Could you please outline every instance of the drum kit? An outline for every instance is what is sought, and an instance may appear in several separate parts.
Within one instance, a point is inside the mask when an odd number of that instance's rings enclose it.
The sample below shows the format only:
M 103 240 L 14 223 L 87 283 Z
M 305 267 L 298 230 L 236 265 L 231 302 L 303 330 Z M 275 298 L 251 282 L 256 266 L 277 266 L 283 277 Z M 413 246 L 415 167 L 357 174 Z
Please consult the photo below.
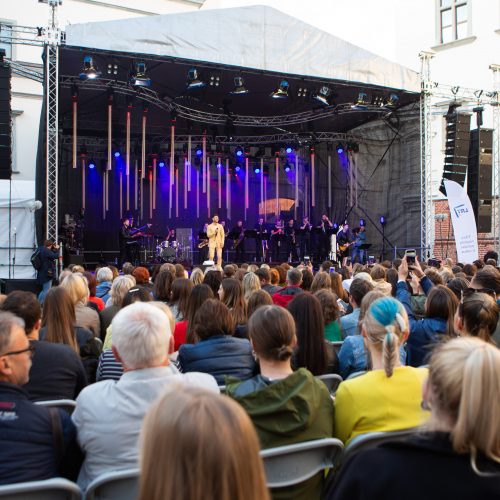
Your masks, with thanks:
M 172 263 L 182 258 L 181 252 L 181 248 L 178 241 L 163 241 L 156 246 L 156 259 L 161 262 L 168 262 Z

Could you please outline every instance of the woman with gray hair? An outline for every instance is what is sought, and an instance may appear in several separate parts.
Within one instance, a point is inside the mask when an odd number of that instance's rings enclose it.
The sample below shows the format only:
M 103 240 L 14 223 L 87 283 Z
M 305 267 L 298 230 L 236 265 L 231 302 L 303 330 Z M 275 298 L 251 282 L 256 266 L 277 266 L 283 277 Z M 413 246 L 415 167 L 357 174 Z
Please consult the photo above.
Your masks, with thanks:
M 96 276 L 97 283 L 96 292 L 96 297 L 100 298 L 106 303 L 109 298 L 109 293 L 112 285 L 113 279 L 113 274 L 112 270 L 108 267 L 102 267 L 97 271 Z

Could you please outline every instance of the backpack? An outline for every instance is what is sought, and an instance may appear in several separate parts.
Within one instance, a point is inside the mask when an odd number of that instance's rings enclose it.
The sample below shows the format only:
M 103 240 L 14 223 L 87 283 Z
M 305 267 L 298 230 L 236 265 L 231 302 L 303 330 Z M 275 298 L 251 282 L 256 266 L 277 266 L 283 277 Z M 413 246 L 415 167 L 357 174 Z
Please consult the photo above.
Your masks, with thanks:
M 40 270 L 42 266 L 42 262 L 41 253 L 39 248 L 37 248 L 33 254 L 31 256 L 30 260 L 33 267 L 36 271 Z

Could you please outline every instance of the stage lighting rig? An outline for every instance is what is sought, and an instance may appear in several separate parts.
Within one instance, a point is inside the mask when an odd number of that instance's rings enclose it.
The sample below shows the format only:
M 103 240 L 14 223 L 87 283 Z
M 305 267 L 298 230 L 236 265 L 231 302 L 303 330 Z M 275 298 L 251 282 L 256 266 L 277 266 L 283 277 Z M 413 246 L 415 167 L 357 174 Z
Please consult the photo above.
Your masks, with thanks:
M 213 87 L 219 87 L 220 85 L 221 79 L 221 75 L 218 73 L 211 73 L 209 77 L 209 85 Z
M 286 162 L 284 166 L 284 171 L 287 173 L 291 172 L 292 168 L 289 162 Z
M 328 99 L 331 94 L 331 89 L 327 86 L 321 86 L 318 92 L 313 95 L 313 100 L 318 102 L 328 107 L 329 103 Z
M 115 77 L 118 73 L 118 64 L 108 63 L 107 68 L 107 74 L 110 75 L 115 75 Z
M 289 83 L 286 79 L 282 79 L 279 84 L 278 88 L 271 93 L 270 96 L 274 99 L 285 99 L 289 97 L 288 95 L 289 87 Z
M 255 166 L 254 169 L 253 168 L 255 174 L 260 174 L 261 171 L 259 166 Z
M 89 160 L 88 165 L 89 169 L 94 169 L 96 165 L 94 160 Z
M 96 65 L 95 65 L 92 56 L 84 56 L 83 70 L 79 75 L 80 79 L 84 80 L 91 79 L 91 80 L 99 78 L 101 74 L 98 70 Z
M 130 84 L 135 87 L 151 87 L 151 80 L 146 74 L 146 63 L 141 61 L 142 62 L 136 62 L 134 66 L 135 66 L 129 80 Z
M 240 146 L 238 146 L 235 151 L 237 158 L 243 158 L 245 153 L 243 148 Z
M 336 150 L 338 154 L 340 154 L 344 153 L 344 147 L 342 143 L 340 142 L 339 142 L 336 147 Z
M 292 154 L 294 150 L 294 148 L 292 146 L 288 145 L 287 147 L 286 145 L 285 152 L 288 154 Z
M 368 97 L 366 93 L 364 92 L 359 92 L 358 97 L 354 105 L 351 106 L 352 109 L 357 109 L 362 110 L 367 108 L 368 101 Z
M 393 93 L 391 93 L 385 105 L 386 108 L 390 108 L 391 109 L 396 107 L 399 101 L 399 97 L 397 94 Z
M 234 80 L 234 90 L 230 92 L 230 94 L 235 95 L 244 95 L 248 94 L 248 90 L 245 86 L 243 77 L 239 76 L 235 76 L 233 82 Z
M 297 91 L 297 97 L 301 97 L 303 98 L 307 97 L 307 96 L 309 92 L 308 88 L 304 87 L 299 87 Z
M 188 91 L 202 88 L 206 86 L 206 83 L 202 81 L 199 74 L 197 69 L 193 67 L 188 70 L 188 72 L 187 77 L 188 75 L 187 89 Z
M 195 152 L 196 156 L 200 157 L 203 156 L 203 150 L 201 145 L 197 145 L 199 146 L 196 146 Z

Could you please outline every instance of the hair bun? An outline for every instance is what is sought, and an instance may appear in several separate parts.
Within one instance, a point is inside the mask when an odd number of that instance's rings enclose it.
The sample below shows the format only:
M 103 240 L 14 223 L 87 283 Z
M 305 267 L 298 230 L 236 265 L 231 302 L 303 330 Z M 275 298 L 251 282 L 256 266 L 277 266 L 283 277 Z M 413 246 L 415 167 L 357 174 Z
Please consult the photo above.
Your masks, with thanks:
M 277 348 L 276 352 L 278 361 L 283 361 L 291 357 L 291 356 L 293 352 L 293 348 L 291 346 L 285 345 L 280 346 L 282 347 Z

